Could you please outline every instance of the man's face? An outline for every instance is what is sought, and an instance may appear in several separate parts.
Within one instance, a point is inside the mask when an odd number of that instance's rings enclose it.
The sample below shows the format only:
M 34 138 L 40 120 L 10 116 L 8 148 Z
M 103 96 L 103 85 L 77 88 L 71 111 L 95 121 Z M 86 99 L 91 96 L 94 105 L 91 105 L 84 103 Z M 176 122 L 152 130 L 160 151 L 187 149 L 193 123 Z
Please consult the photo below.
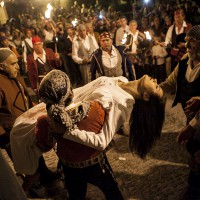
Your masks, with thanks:
M 138 23 L 134 22 L 130 24 L 129 27 L 130 31 L 133 32 L 137 30 L 137 24 Z
M 100 45 L 103 50 L 107 52 L 111 52 L 110 51 L 112 47 L 112 41 L 113 43 L 112 39 L 108 38 L 105 38 L 100 40 Z
M 185 40 L 186 42 L 186 47 L 188 55 L 191 60 L 196 61 L 198 60 L 199 62 L 200 59 L 198 55 L 199 50 L 198 49 L 198 48 L 200 41 L 195 39 L 191 37 L 186 36 Z
M 28 30 L 26 33 L 26 37 L 29 38 L 33 37 L 32 36 L 32 34 L 31 30 Z
M 89 33 L 93 33 L 93 28 L 91 24 L 87 24 L 86 26 L 88 34 Z
M 3 46 L 4 47 L 9 47 L 9 40 L 8 39 L 4 39 L 1 43 Z
M 126 18 L 121 18 L 121 26 L 124 27 L 127 25 L 127 22 Z
M 79 36 L 84 39 L 86 38 L 86 33 L 87 35 L 86 29 L 82 29 L 78 31 Z
M 176 10 L 174 13 L 174 17 L 175 23 L 180 24 L 182 24 L 185 18 L 185 16 L 182 10 Z
M 116 25 L 118 28 L 121 27 L 121 20 L 119 18 L 116 22 Z
M 4 71 L 8 74 L 9 74 L 10 79 L 11 78 L 15 78 L 17 77 L 19 73 L 19 69 L 18 60 L 15 54 L 13 53 L 5 60 L 5 64 L 4 62 L 2 69 L 3 68 Z
M 43 52 L 43 43 L 41 42 L 36 42 L 33 46 L 33 48 L 36 54 L 42 54 Z
M 69 28 L 67 29 L 67 33 L 69 36 L 73 36 L 74 34 L 74 30 Z

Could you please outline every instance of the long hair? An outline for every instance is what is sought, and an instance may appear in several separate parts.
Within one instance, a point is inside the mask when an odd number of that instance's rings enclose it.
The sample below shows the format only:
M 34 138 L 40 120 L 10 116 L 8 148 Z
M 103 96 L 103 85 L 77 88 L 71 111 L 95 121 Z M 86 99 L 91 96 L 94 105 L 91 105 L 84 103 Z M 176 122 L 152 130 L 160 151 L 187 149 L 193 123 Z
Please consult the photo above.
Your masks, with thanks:
M 145 158 L 147 154 L 150 150 L 154 144 L 156 140 L 160 138 L 164 117 L 165 104 L 163 98 L 161 101 L 158 97 L 152 96 L 149 101 L 146 101 L 137 99 L 135 100 L 135 104 L 131 114 L 130 123 L 129 145 L 129 147 L 132 153 L 136 153 L 139 157 L 144 158 Z

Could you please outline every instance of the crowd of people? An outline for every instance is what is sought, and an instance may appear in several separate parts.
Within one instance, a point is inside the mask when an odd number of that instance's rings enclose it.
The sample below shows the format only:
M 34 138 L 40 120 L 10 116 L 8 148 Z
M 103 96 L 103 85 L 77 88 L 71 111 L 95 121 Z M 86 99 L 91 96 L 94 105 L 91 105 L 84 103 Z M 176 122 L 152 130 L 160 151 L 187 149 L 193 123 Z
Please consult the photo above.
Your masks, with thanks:
M 86 8 L 84 4 L 80 7 L 75 1 L 70 11 L 76 15 L 76 19 L 62 10 L 61 15 L 55 10 L 50 19 L 45 19 L 39 14 L 35 16 L 28 14 L 19 16 L 19 20 L 12 19 L 0 27 L 0 148 L 5 149 L 13 162 L 15 169 L 23 178 L 23 190 L 29 195 L 32 188 L 38 181 L 42 183 L 53 181 L 60 177 L 60 172 L 52 172 L 47 168 L 42 154 L 57 145 L 57 152 L 65 178 L 65 184 L 68 191 L 70 200 L 85 199 L 87 183 L 91 183 L 101 188 L 107 200 L 118 199 L 124 199 L 105 153 L 111 148 L 114 134 L 121 130 L 124 134 L 129 136 L 129 145 L 131 152 L 135 153 L 142 158 L 145 158 L 155 142 L 160 137 L 164 118 L 164 93 L 175 94 L 174 107 L 177 103 L 181 103 L 187 118 L 187 124 L 180 132 L 177 138 L 177 143 L 187 143 L 187 148 L 191 156 L 188 192 L 185 195 L 185 199 L 198 199 L 200 195 L 200 178 L 199 174 L 200 166 L 200 150 L 199 137 L 200 123 L 199 119 L 200 97 L 200 61 L 199 54 L 200 34 L 199 9 L 197 5 L 191 1 L 162 4 L 158 1 L 152 8 L 145 5 L 138 7 L 136 2 L 132 4 L 132 15 L 131 19 L 109 7 L 107 10 L 98 5 L 94 8 Z M 29 83 L 37 98 L 37 102 L 32 102 L 23 77 L 28 77 Z M 193 19 L 190 13 L 195 10 L 198 16 Z

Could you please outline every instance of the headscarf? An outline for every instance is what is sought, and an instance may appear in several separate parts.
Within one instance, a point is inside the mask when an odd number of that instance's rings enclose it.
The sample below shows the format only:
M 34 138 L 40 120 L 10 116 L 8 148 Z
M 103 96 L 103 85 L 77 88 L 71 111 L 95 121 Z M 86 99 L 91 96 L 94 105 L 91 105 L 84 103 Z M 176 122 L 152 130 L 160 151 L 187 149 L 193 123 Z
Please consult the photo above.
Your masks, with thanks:
M 200 25 L 196 25 L 194 26 L 188 31 L 186 35 L 190 37 L 197 39 L 195 40 L 200 40 Z
M 40 84 L 39 89 L 39 96 L 42 102 L 46 103 L 47 105 L 47 114 L 57 122 L 59 122 L 65 125 L 68 130 L 69 131 L 77 127 L 76 123 L 82 119 L 87 116 L 88 112 L 89 112 L 90 104 L 89 102 L 84 102 L 78 107 L 72 111 L 67 111 L 65 110 L 66 106 L 68 106 L 71 101 L 73 94 L 71 87 L 69 78 L 68 78 L 67 74 L 59 70 L 52 70 L 44 77 Z

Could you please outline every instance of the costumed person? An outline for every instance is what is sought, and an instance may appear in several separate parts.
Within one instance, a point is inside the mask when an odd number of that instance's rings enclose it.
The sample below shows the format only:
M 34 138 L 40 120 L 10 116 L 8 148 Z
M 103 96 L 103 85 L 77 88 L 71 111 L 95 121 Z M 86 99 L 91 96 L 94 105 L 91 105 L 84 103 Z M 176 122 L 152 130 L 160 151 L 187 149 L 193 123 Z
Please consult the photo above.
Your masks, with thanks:
M 40 37 L 36 36 L 34 36 L 33 38 L 32 36 L 33 49 L 32 53 L 27 57 L 27 67 L 29 79 L 31 87 L 37 95 L 37 93 L 39 84 L 42 79 L 47 73 L 53 69 L 56 69 L 60 67 L 62 63 L 60 59 L 60 57 L 59 53 L 54 53 L 52 49 L 48 48 L 44 49 L 43 47 L 43 43 Z
M 124 52 L 125 47 L 123 46 L 114 46 L 113 44 L 113 40 L 110 33 L 106 32 L 102 32 L 99 38 L 101 47 L 95 51 L 92 57 L 90 70 L 91 72 L 91 79 L 95 81 L 96 77 L 103 76 L 113 77 L 122 76 L 127 77 L 130 81 L 134 79 L 134 75 L 133 71 L 132 64 Z
M 77 28 L 78 34 L 77 38 L 73 41 L 72 48 L 72 59 L 73 59 L 75 63 L 79 64 L 80 70 L 83 80 L 83 84 L 86 84 L 90 82 L 91 81 L 90 68 L 91 57 L 92 53 L 96 50 L 97 46 L 95 46 L 93 42 L 93 38 L 87 35 L 86 28 L 87 27 L 83 24 L 80 24 Z
M 7 48 L 0 48 L 0 147 L 6 150 L 11 159 L 12 159 L 12 157 L 10 149 L 10 132 L 14 123 L 16 118 L 33 106 L 32 102 L 28 94 L 27 88 L 23 78 L 19 76 L 18 77 L 20 68 L 18 64 L 18 60 L 17 57 L 14 52 Z
M 172 106 L 178 105 L 176 104 L 181 102 L 184 112 L 187 107 L 187 103 L 189 99 L 196 96 L 200 96 L 200 53 L 199 49 L 200 39 L 200 25 L 196 25 L 189 30 L 186 34 L 186 39 L 185 37 L 186 44 L 187 54 L 183 56 L 183 57 L 174 70 L 165 81 L 160 84 L 165 93 L 170 93 L 175 92 L 175 98 Z M 195 152 L 199 150 L 200 144 L 200 140 L 198 135 L 199 129 L 197 124 L 200 124 L 199 117 L 195 118 L 195 113 L 189 113 L 185 112 L 187 120 L 187 124 L 186 128 L 182 129 L 179 134 L 178 138 L 178 142 L 187 141 L 187 149 L 190 154 L 192 162 L 189 163 L 190 167 L 190 172 L 188 182 L 189 186 L 184 198 L 193 199 L 200 198 L 200 174 L 199 176 L 200 165 L 196 162 L 194 158 Z M 191 136 L 187 138 L 183 135 L 188 135 Z
M 182 44 L 177 43 L 177 39 L 176 39 L 179 34 L 185 33 L 193 26 L 189 23 L 186 23 L 185 18 L 185 14 L 183 9 L 179 7 L 174 11 L 174 24 L 170 26 L 166 34 L 165 41 L 165 45 L 171 48 L 170 52 L 171 60 L 171 72 L 172 72 L 182 57 L 178 56 L 180 48 L 184 48 L 185 46 L 185 44 L 181 43 Z M 186 54 L 186 51 L 185 52 Z
M 42 101 L 46 102 L 47 113 L 56 121 L 60 122 L 59 127 L 56 123 L 56 131 L 47 127 L 46 130 L 41 132 L 39 127 L 46 127 L 40 123 L 42 119 L 47 125 L 48 120 L 38 118 L 39 115 L 46 114 L 43 102 L 30 110 L 25 114 L 20 116 L 16 121 L 15 126 L 12 131 L 12 142 L 15 143 L 15 152 L 19 151 L 23 151 L 27 144 L 17 146 L 16 142 L 18 135 L 17 130 L 32 135 L 28 137 L 33 138 L 31 146 L 34 146 L 37 151 L 48 149 L 54 144 L 50 141 L 45 141 L 45 138 L 52 138 L 52 132 L 54 132 L 53 136 L 57 139 L 57 143 L 58 155 L 61 159 L 65 174 L 67 178 L 66 183 L 71 192 L 71 196 L 81 196 L 84 200 L 87 183 L 90 182 L 99 186 L 107 197 L 120 194 L 116 183 L 109 175 L 108 180 L 112 183 L 110 187 L 114 188 L 113 192 L 109 191 L 105 188 L 99 182 L 95 178 L 98 171 L 103 179 L 104 177 L 101 170 L 108 170 L 107 173 L 112 174 L 107 161 L 102 163 L 106 157 L 101 155 L 107 151 L 115 133 L 123 126 L 124 131 L 130 132 L 130 147 L 131 151 L 137 153 L 140 157 L 144 158 L 155 142 L 160 136 L 162 125 L 164 118 L 164 105 L 162 99 L 163 93 L 156 81 L 148 76 L 144 76 L 139 80 L 129 82 L 125 77 L 117 77 L 113 78 L 105 77 L 100 77 L 88 84 L 71 92 L 70 85 L 66 85 L 67 75 L 60 71 L 56 70 L 52 70 L 42 82 L 39 91 L 40 96 Z M 24 168 L 29 165 L 22 165 L 22 160 L 26 159 L 26 162 L 38 160 L 38 155 L 33 152 L 31 158 L 19 158 L 14 163 L 15 170 L 30 170 Z M 87 103 L 77 107 L 82 100 L 86 101 L 91 100 L 95 100 L 100 103 L 91 104 L 91 113 L 95 114 L 98 110 L 102 117 L 101 119 L 97 118 L 92 115 L 88 115 L 88 118 L 84 117 L 87 110 Z M 77 181 L 81 183 L 79 187 L 83 189 L 83 193 L 77 193 Z M 90 172 L 94 165 L 98 166 L 94 173 Z M 57 131 L 63 133 L 63 129 L 67 129 L 63 135 L 56 134 Z M 103 113 L 102 106 L 106 112 L 102 125 Z M 77 143 L 84 144 L 83 148 L 79 149 Z M 66 143 L 71 144 L 70 148 L 66 148 Z M 122 195 L 118 195 L 115 199 L 121 199 Z M 79 122 L 74 123 L 80 119 L 80 129 L 78 129 Z M 35 138 L 35 129 L 37 123 L 37 133 Z M 54 127 L 54 123 L 50 120 L 51 127 Z M 27 131 L 28 127 L 33 129 L 28 132 Z M 46 136 L 42 137 L 45 133 L 50 136 Z M 30 115 L 32 120 L 28 120 Z M 87 176 L 83 177 L 84 172 Z M 88 150 L 86 146 L 91 147 Z M 28 150 L 31 152 L 33 148 Z M 135 109 L 132 109 L 134 105 Z
M 18 77 L 19 69 L 18 60 L 14 52 L 6 48 L 0 48 L 0 146 L 3 150 L 4 148 L 12 160 L 12 148 L 10 144 L 10 133 L 14 123 L 17 118 L 22 114 L 29 110 L 33 105 L 30 97 L 27 90 L 26 85 L 22 77 Z M 45 181 L 50 181 L 54 180 L 59 177 L 48 169 L 42 156 L 40 156 L 39 161 L 37 159 L 38 165 L 38 173 L 41 175 L 40 180 Z M 23 189 L 28 188 L 30 189 L 29 185 L 30 179 L 28 176 L 24 176 Z M 32 183 L 35 180 L 32 176 Z M 18 154 L 19 158 L 22 154 Z
M 167 53 L 166 49 L 161 43 L 161 37 L 157 36 L 154 36 L 154 44 L 151 50 L 151 53 L 153 61 L 153 71 L 154 77 L 158 80 L 158 84 L 159 83 L 163 82 L 166 78 L 166 74 L 165 59 L 167 55 Z
M 120 200 L 124 199 L 119 189 L 114 175 L 105 153 L 111 147 L 109 146 L 103 151 L 97 150 L 76 142 L 63 138 L 63 134 L 66 132 L 70 132 L 78 127 L 81 130 L 90 131 L 98 134 L 102 128 L 105 118 L 105 112 L 100 103 L 96 101 L 82 101 L 75 104 L 69 104 L 73 97 L 73 93 L 71 89 L 70 81 L 66 74 L 60 71 L 56 71 L 54 70 L 45 76 L 40 85 L 39 91 L 39 95 L 41 99 L 46 105 L 47 112 L 48 116 L 41 116 L 37 121 L 37 128 L 36 135 L 38 146 L 45 150 L 44 129 L 45 125 L 47 134 L 49 126 L 51 127 L 53 134 L 57 141 L 57 154 L 60 159 L 65 177 L 65 184 L 69 194 L 69 199 L 73 200 L 77 199 L 85 199 L 87 188 L 87 183 L 93 184 L 100 188 L 104 194 L 106 199 L 113 199 Z M 65 106 L 69 105 L 69 107 Z
M 125 38 L 125 45 L 127 49 L 126 48 L 127 55 L 130 60 L 134 66 L 136 77 L 138 79 L 142 77 L 145 73 L 144 71 L 144 67 L 142 66 L 141 59 L 138 55 L 139 53 L 139 44 L 145 40 L 146 38 L 147 37 L 143 33 L 138 30 L 138 25 L 136 20 L 131 20 L 129 23 L 129 31 L 127 35 L 127 38 Z

